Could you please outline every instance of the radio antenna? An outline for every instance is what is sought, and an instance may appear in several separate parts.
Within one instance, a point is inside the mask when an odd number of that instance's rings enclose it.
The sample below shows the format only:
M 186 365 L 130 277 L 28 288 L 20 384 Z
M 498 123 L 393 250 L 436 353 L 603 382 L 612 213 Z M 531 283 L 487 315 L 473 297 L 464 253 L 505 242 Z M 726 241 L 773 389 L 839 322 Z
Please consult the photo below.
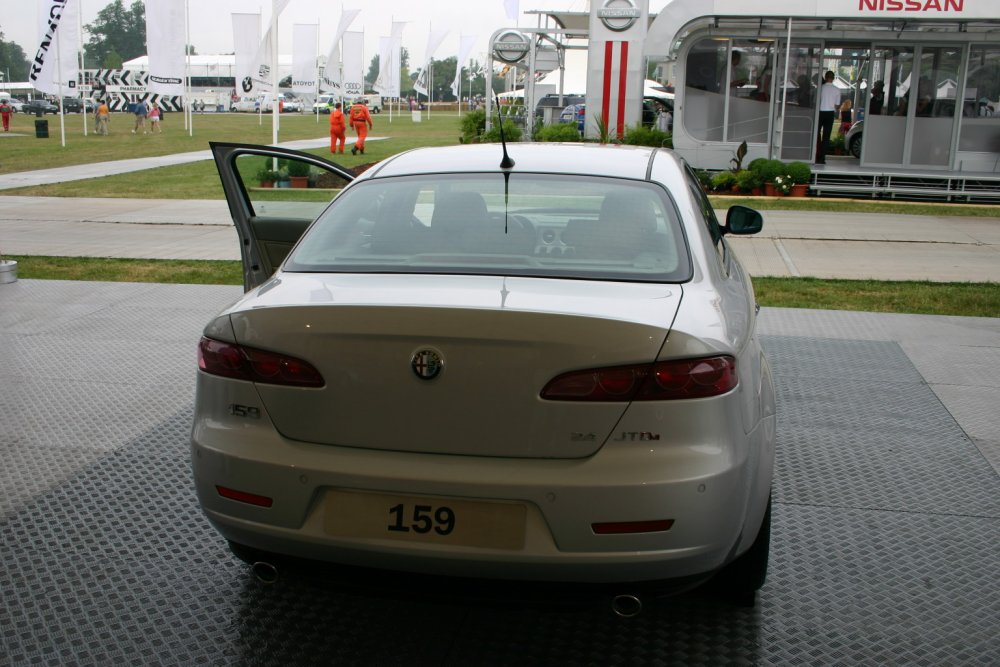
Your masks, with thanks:
M 495 96 L 495 100 L 497 108 L 497 118 L 503 153 L 503 157 L 500 166 L 501 169 L 506 170 L 511 169 L 515 164 L 514 160 L 509 155 L 507 149 L 505 135 L 500 110 L 501 108 L 499 98 Z

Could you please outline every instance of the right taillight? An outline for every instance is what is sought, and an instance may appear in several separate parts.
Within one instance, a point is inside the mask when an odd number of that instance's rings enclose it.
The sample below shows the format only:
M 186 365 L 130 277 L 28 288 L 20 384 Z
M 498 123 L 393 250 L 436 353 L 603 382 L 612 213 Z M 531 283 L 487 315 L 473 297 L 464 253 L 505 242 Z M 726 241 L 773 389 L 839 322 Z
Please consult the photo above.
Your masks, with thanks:
M 735 359 L 727 354 L 705 358 L 674 360 L 638 365 L 610 367 L 569 372 L 556 377 L 545 386 L 540 394 L 543 399 L 561 401 L 623 402 L 635 400 L 645 401 L 702 398 L 724 394 L 735 388 L 738 383 Z
M 198 349 L 198 362 L 200 370 L 215 375 L 254 382 L 288 386 L 317 388 L 324 386 L 325 382 L 317 369 L 307 362 L 285 355 L 202 337 Z

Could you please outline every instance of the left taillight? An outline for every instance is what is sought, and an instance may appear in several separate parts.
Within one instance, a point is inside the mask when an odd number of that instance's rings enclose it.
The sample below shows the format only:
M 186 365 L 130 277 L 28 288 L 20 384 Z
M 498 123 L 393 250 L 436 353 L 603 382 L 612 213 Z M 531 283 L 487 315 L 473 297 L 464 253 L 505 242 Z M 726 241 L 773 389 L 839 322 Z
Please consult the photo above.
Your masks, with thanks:
M 700 358 L 664 361 L 650 364 L 610 367 L 574 371 L 557 376 L 544 387 L 540 395 L 542 399 L 560 401 L 616 402 L 670 400 L 711 397 L 729 392 L 737 386 L 738 380 L 735 358 L 727 355 Z
M 289 386 L 315 388 L 324 386 L 325 382 L 317 369 L 307 362 L 290 356 L 202 337 L 198 347 L 198 363 L 200 370 L 210 374 L 259 383 Z

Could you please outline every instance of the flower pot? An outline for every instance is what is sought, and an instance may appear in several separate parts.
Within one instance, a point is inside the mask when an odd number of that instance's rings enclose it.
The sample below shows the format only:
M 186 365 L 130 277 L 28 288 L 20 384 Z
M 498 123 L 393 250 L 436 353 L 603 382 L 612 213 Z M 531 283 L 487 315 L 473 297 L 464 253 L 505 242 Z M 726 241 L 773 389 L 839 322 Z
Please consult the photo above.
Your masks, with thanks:
M 309 176 L 290 176 L 289 179 L 291 188 L 308 188 L 308 184 Z
M 290 182 L 291 181 L 287 180 L 276 181 L 276 186 L 279 188 L 289 188 L 290 186 Z
M 808 184 L 794 184 L 791 189 L 788 196 L 793 197 L 806 197 L 808 192 Z
M 0 260 L 0 284 L 11 283 L 16 282 L 17 278 L 17 261 L 11 260 Z
M 271 181 L 261 181 L 259 185 L 259 187 L 264 188 L 273 188 L 275 184 Z
M 763 193 L 763 189 L 760 187 L 754 187 L 751 191 L 751 195 L 754 196 L 761 196 Z
M 765 196 L 775 196 L 778 194 L 775 189 L 773 182 L 764 182 L 764 192 Z

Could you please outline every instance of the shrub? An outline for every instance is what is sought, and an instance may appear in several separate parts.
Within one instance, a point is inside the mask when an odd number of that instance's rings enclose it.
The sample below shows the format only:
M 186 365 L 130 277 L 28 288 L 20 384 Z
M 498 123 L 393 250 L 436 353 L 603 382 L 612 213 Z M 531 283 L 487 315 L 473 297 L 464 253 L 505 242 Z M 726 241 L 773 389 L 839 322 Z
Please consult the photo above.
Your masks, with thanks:
M 575 124 L 567 123 L 556 124 L 543 126 L 538 132 L 538 140 L 545 142 L 576 142 L 580 141 L 580 134 Z
M 466 113 L 462 118 L 460 122 L 460 127 L 462 131 L 461 143 L 471 143 L 477 140 L 483 133 L 485 129 L 486 113 L 484 109 L 479 109 Z
M 759 176 L 760 171 L 764 164 L 768 162 L 768 158 L 756 158 L 747 165 L 747 169 L 756 172 Z
M 640 125 L 627 129 L 622 139 L 622 144 L 633 145 L 650 146 L 655 147 L 672 148 L 672 134 L 652 127 L 645 127 Z
M 697 169 L 695 173 L 702 187 L 702 189 L 707 191 L 711 189 L 711 185 L 713 174 L 707 170 L 701 169 Z
M 519 141 L 522 135 L 522 130 L 512 120 L 506 119 L 503 122 L 504 138 L 507 142 L 514 142 Z M 485 143 L 496 143 L 501 141 L 500 128 L 498 123 L 494 123 L 489 131 L 485 132 L 481 135 L 481 141 Z
M 749 192 L 756 188 L 760 188 L 763 182 L 760 175 L 748 169 L 735 172 L 735 182 L 743 192 Z
M 311 169 L 309 163 L 299 160 L 289 160 L 287 164 L 287 172 L 289 176 L 296 177 L 305 177 L 309 176 Z
M 758 173 L 764 182 L 773 182 L 776 176 L 783 176 L 787 174 L 787 166 L 781 160 L 773 159 L 769 159 L 758 168 Z
M 795 161 L 786 165 L 786 169 L 787 173 L 792 179 L 795 184 L 808 184 L 811 179 L 812 170 L 809 164 L 799 161 Z
M 730 191 L 736 183 L 736 175 L 730 171 L 723 171 L 716 174 L 712 177 L 711 184 L 714 191 Z

